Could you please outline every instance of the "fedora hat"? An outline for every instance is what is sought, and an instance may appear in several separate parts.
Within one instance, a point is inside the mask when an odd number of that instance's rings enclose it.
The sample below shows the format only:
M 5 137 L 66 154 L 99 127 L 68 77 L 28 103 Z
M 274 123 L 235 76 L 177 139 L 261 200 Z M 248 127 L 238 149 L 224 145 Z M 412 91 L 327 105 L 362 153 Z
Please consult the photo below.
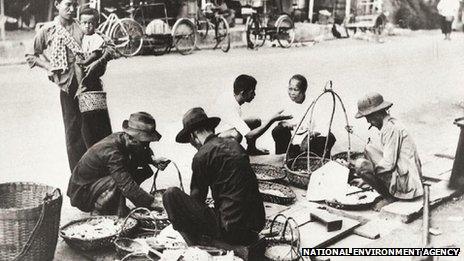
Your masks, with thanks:
M 366 95 L 362 98 L 358 100 L 357 107 L 358 105 L 358 111 L 355 116 L 355 118 L 360 118 L 381 110 L 390 108 L 393 104 L 393 103 L 384 100 L 382 95 L 378 93 L 373 92 Z
M 156 122 L 154 118 L 149 113 L 143 112 L 137 112 L 130 115 L 129 120 L 124 120 L 122 125 L 123 131 L 140 141 L 145 142 L 157 141 L 161 139 L 162 135 L 156 131 Z
M 209 127 L 214 128 L 220 123 L 220 118 L 216 117 L 208 117 L 203 109 L 204 108 L 196 107 L 189 110 L 184 114 L 182 122 L 183 122 L 183 129 L 177 134 L 176 138 L 176 142 L 181 143 L 189 143 L 189 137 L 190 133 L 200 127 Z

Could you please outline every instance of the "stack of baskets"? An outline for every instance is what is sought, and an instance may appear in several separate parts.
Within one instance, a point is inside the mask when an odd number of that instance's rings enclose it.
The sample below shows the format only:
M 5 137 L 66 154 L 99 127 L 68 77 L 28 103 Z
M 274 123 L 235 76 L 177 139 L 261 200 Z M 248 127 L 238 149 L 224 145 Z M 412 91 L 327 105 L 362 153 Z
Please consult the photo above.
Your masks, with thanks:
M 57 241 L 61 210 L 62 202 L 61 192 L 53 187 L 41 184 L 18 182 L 16 183 L 4 183 L 0 184 L 0 235 L 0 260 L 52 260 L 54 256 Z

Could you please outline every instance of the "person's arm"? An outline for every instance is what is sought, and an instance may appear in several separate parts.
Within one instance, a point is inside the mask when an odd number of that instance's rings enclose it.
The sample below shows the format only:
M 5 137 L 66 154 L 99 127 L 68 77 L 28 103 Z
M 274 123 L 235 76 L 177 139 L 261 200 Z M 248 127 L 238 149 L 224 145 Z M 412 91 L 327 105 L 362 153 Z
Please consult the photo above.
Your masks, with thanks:
M 47 30 L 44 25 L 40 30 L 39 30 L 34 38 L 33 44 L 29 47 L 30 49 L 26 51 L 26 61 L 30 68 L 34 68 L 36 66 L 44 69 L 50 72 L 52 68 L 51 67 L 50 63 L 45 58 L 43 55 L 44 50 L 47 48 L 47 42 L 46 38 Z
M 383 150 L 383 156 L 382 158 L 375 167 L 375 173 L 383 173 L 387 172 L 392 171 L 396 168 L 398 156 L 401 144 L 401 139 L 400 130 L 394 127 L 393 125 L 389 124 L 383 132 L 382 135 L 382 142 L 384 143 Z
M 87 66 L 91 64 L 93 62 L 99 59 L 102 55 L 102 51 L 101 50 L 97 50 L 95 51 L 94 51 L 84 60 L 77 62 L 76 63 L 80 65 Z
M 205 163 L 195 156 L 192 163 L 192 176 L 190 188 L 190 196 L 196 200 L 197 202 L 204 203 L 206 199 L 208 192 L 208 186 L 205 179 L 206 179 L 205 174 Z
M 109 153 L 108 163 L 108 168 L 111 176 L 112 176 L 116 183 L 117 188 L 120 190 L 124 197 L 128 198 L 135 206 L 140 207 L 151 207 L 154 201 L 154 197 L 147 192 L 142 189 L 133 179 L 126 165 L 126 161 L 123 155 L 118 151 L 112 151 L 107 153 Z
M 245 133 L 245 138 L 248 140 L 255 140 L 263 134 L 267 130 L 268 130 L 273 123 L 279 121 L 291 119 L 294 117 L 290 115 L 286 115 L 282 114 L 283 110 L 281 110 L 271 117 L 265 121 L 258 127 L 250 131 L 246 134 Z

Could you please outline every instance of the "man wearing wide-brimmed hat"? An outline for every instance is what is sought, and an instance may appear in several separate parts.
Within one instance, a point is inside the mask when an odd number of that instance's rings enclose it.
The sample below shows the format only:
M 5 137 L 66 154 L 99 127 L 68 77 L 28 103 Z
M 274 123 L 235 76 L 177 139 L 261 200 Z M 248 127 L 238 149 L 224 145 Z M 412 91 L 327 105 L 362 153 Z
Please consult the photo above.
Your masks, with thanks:
M 149 165 L 150 164 L 162 170 L 171 162 L 163 157 L 154 158 L 153 153 L 149 146 L 150 142 L 158 141 L 162 136 L 157 132 L 155 119 L 149 114 L 145 112 L 138 112 L 130 115 L 129 120 L 125 120 L 122 125 L 123 132 L 113 133 L 91 147 L 83 156 L 75 168 L 69 182 L 67 194 L 70 198 L 72 205 L 85 212 L 95 212 L 99 214 L 118 214 L 123 215 L 126 210 L 125 199 L 129 199 L 137 207 L 141 206 L 151 208 L 159 206 L 160 202 L 155 202 L 154 197 L 142 189 L 139 185 L 154 174 Z
M 368 123 L 380 131 L 381 149 L 371 143 L 367 144 L 365 148 L 365 155 L 367 159 L 361 159 L 356 162 L 355 167 L 359 176 L 383 196 L 386 201 L 393 201 L 397 199 L 412 199 L 423 195 L 423 188 L 421 178 L 421 164 L 415 144 L 411 136 L 406 130 L 395 118 L 391 117 L 387 110 L 394 104 L 384 100 L 382 95 L 378 93 L 369 93 L 358 101 L 358 111 L 354 118 L 360 118 L 365 117 Z
M 163 194 L 163 204 L 174 229 L 181 233 L 189 245 L 206 244 L 213 239 L 223 241 L 232 244 L 247 245 L 256 240 L 259 231 L 263 229 L 265 221 L 264 206 L 259 190 L 256 176 L 250 165 L 249 158 L 245 150 L 235 139 L 225 138 L 220 138 L 215 135 L 215 127 L 220 123 L 220 118 L 214 117 L 208 117 L 202 108 L 197 107 L 187 111 L 183 118 L 183 128 L 176 137 L 176 141 L 180 143 L 189 143 L 198 150 L 193 159 L 190 196 L 183 192 L 178 188 L 170 188 Z M 209 188 L 211 189 L 214 205 L 214 210 L 209 208 L 205 203 Z

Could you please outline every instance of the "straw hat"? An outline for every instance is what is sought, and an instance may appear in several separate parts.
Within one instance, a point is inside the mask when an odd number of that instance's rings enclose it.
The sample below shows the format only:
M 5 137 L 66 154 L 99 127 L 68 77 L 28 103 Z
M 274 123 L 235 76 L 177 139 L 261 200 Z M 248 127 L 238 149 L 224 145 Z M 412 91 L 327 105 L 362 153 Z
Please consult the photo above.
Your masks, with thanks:
M 373 92 L 368 94 L 359 100 L 357 104 L 358 108 L 358 111 L 354 118 L 360 118 L 381 110 L 390 108 L 393 104 L 393 103 L 384 100 L 382 95 L 378 93 Z

